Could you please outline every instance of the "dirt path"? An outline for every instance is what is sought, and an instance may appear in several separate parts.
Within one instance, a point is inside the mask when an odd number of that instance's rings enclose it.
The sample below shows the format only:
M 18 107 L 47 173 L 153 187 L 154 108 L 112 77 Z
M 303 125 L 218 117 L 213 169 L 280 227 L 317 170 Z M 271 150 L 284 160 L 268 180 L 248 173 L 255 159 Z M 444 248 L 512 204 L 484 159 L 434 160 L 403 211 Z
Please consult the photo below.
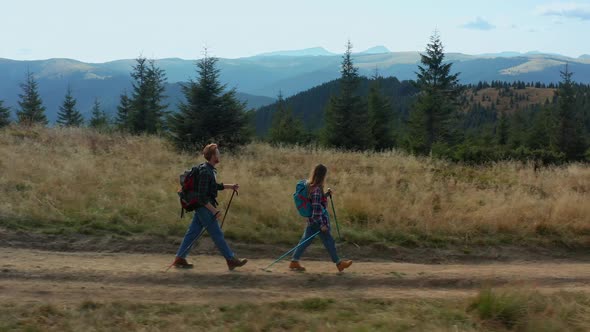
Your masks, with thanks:
M 532 287 L 545 291 L 565 290 L 590 292 L 590 262 L 555 261 L 511 263 L 430 265 L 386 262 L 357 262 L 345 273 L 337 273 L 333 264 L 325 261 L 313 261 L 305 262 L 309 272 L 299 273 L 287 272 L 287 262 L 280 262 L 273 267 L 270 273 L 260 269 L 270 263 L 270 259 L 253 259 L 240 271 L 228 272 L 223 258 L 216 256 L 201 255 L 190 257 L 195 266 L 193 270 L 172 270 L 164 272 L 172 257 L 168 255 L 116 253 L 111 254 L 97 253 L 54 252 L 11 248 L 0 248 L 0 301 L 7 303 L 68 303 L 88 300 L 97 301 L 126 301 L 142 303 L 213 303 L 260 302 L 299 299 L 308 297 L 353 298 L 434 298 L 463 297 L 473 294 L 483 286 L 515 285 L 521 287 Z
M 531 246 L 505 245 L 471 245 L 467 247 L 460 245 L 450 245 L 439 248 L 427 247 L 404 247 L 379 243 L 363 245 L 339 242 L 337 245 L 341 254 L 352 259 L 366 261 L 389 261 L 432 264 L 465 264 L 528 261 L 543 261 L 566 260 L 590 263 L 590 252 L 587 247 L 581 248 L 571 248 L 548 244 Z M 183 237 L 134 236 L 122 238 L 109 235 L 102 236 L 78 234 L 56 235 L 19 231 L 11 231 L 0 227 L 0 252 L 4 248 L 29 249 L 57 252 L 81 252 L 125 253 L 148 254 L 175 253 Z M 243 256 L 262 259 L 275 256 L 290 249 L 299 238 L 295 238 L 294 243 L 279 245 L 246 243 L 229 241 L 230 247 Z M 192 250 L 192 254 L 207 255 L 216 255 L 218 251 L 209 239 L 202 241 Z M 326 259 L 327 255 L 322 245 L 315 243 L 306 252 L 306 256 L 318 259 Z

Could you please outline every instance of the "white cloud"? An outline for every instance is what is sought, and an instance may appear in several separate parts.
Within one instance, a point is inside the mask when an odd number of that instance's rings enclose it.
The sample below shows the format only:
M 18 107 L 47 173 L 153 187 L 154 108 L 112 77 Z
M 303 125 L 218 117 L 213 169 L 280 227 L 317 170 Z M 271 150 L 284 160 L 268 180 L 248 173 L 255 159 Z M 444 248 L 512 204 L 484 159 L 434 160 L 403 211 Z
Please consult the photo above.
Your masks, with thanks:
M 476 17 L 475 21 L 469 22 L 461 26 L 466 29 L 481 30 L 487 31 L 485 30 L 491 30 L 496 28 L 496 26 L 487 21 L 480 17 Z
M 590 20 L 590 4 L 584 4 L 569 2 L 571 3 L 553 3 L 545 5 L 538 6 L 535 11 L 538 15 L 549 16 L 556 16 L 566 18 L 573 18 L 583 20 Z

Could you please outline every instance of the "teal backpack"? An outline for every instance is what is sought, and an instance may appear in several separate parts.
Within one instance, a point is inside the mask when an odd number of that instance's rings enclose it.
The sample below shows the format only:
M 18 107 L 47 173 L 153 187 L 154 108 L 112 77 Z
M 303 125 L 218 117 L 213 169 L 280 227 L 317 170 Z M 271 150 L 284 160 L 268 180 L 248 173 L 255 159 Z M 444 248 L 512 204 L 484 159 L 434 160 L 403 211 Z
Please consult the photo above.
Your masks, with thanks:
M 311 200 L 309 196 L 309 187 L 306 180 L 301 180 L 297 182 L 295 191 L 293 195 L 295 206 L 299 213 L 302 217 L 306 217 L 308 218 L 312 216 L 312 207 Z

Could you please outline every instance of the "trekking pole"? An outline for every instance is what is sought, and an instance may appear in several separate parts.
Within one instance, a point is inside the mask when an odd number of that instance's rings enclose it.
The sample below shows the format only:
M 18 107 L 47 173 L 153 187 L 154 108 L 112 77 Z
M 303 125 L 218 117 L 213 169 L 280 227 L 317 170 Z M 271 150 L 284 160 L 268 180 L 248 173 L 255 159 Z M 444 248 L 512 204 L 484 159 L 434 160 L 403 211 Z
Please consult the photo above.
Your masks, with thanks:
M 227 215 L 231 205 L 234 195 L 235 194 L 237 193 L 239 197 L 239 193 L 235 190 L 233 190 L 227 207 L 220 227 L 222 229 Z
M 331 206 L 333 211 L 334 219 L 335 221 L 338 234 L 339 240 L 342 241 L 342 238 L 340 233 L 339 226 L 337 219 L 336 213 L 333 200 L 332 194 L 330 194 L 330 198 Z
M 275 264 L 294 251 L 300 247 L 304 244 L 312 239 L 316 236 L 322 231 L 320 230 L 321 231 L 317 231 L 317 232 L 301 242 L 296 246 L 284 254 L 272 263 L 266 267 L 262 269 L 262 270 L 266 271 Z
M 202 230 L 199 234 L 191 243 L 180 256 L 184 255 L 187 251 L 191 249 L 194 244 L 201 238 L 204 233 L 206 229 L 204 226 Z M 234 196 L 237 192 L 233 190 L 231 197 L 225 212 L 220 228 L 222 229 L 232 201 Z M 174 265 L 174 261 L 165 271 L 166 272 Z

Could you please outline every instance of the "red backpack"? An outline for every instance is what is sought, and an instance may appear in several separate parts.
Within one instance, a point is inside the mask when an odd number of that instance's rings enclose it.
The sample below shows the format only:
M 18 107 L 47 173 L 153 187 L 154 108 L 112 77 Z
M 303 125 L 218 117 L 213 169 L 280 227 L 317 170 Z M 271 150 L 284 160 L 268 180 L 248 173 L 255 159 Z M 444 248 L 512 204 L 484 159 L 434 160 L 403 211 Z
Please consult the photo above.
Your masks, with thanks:
M 200 206 L 198 199 L 198 183 L 199 175 L 201 171 L 203 163 L 184 172 L 179 177 L 181 187 L 178 191 L 178 195 L 180 199 L 181 209 L 181 219 L 183 216 L 185 211 L 193 211 Z

